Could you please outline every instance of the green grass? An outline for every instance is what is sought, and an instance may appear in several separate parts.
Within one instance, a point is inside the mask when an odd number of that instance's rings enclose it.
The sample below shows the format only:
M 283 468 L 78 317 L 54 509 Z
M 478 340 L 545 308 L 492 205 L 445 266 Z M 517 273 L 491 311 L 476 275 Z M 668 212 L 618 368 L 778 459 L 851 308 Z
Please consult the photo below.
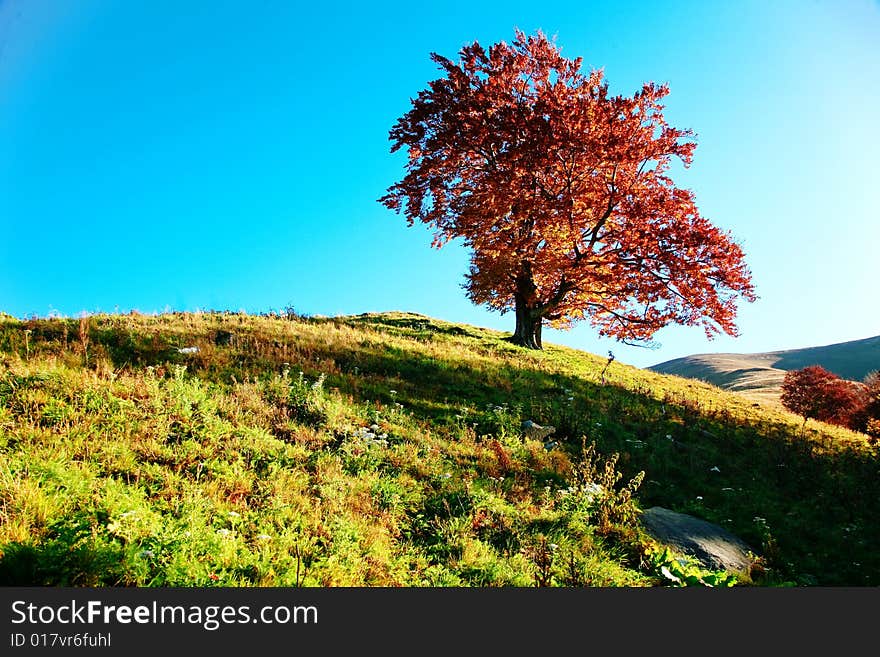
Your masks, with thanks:
M 613 362 L 601 381 L 605 358 L 549 344 L 543 353 L 515 348 L 501 333 L 405 313 L 329 318 L 204 313 L 192 314 L 97 316 L 84 320 L 0 319 L 0 581 L 4 584 L 154 586 L 661 586 L 663 565 L 689 583 L 734 583 L 678 562 L 641 532 L 638 511 L 656 504 L 717 522 L 747 540 L 762 558 L 736 581 L 743 585 L 879 585 L 877 449 L 863 435 L 811 422 L 696 381 L 661 375 Z M 524 418 L 557 427 L 553 450 L 519 436 Z

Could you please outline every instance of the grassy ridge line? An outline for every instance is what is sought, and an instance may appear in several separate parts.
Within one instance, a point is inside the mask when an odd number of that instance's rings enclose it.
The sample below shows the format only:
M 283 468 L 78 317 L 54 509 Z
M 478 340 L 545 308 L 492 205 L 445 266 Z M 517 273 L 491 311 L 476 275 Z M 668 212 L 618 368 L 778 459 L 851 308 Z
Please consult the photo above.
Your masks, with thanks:
M 640 505 L 661 504 L 722 523 L 768 554 L 769 582 L 876 584 L 879 565 L 869 546 L 876 543 L 876 452 L 860 435 L 816 423 L 802 435 L 799 419 L 692 380 L 661 376 L 615 362 L 607 372 L 608 386 L 599 384 L 605 359 L 552 345 L 543 353 L 525 352 L 504 342 L 500 333 L 404 313 L 329 319 L 271 318 L 223 314 L 94 317 L 89 320 L 88 344 L 81 343 L 76 320 L 4 321 L 0 338 L 8 381 L 30 380 L 24 406 L 16 393 L 2 392 L 6 499 L 36 499 L 26 509 L 7 503 L 3 511 L 18 529 L 1 540 L 21 553 L 15 564 L 47 563 L 51 544 L 65 545 L 50 513 L 37 522 L 33 506 L 53 504 L 46 472 L 89 470 L 92 490 L 105 506 L 81 503 L 79 532 L 97 532 L 114 558 L 129 549 L 120 581 L 138 583 L 234 581 L 243 584 L 289 581 L 311 584 L 367 583 L 487 585 L 534 582 L 548 545 L 561 546 L 551 583 L 588 581 L 602 585 L 656 583 L 610 533 L 597 532 L 597 514 L 582 490 L 579 513 L 568 507 L 578 461 L 581 435 L 595 441 L 606 454 L 618 453 L 621 484 L 645 470 L 647 476 L 636 494 Z M 136 504 L 161 519 L 153 530 L 127 538 L 114 532 L 122 526 L 106 506 L 107 486 L 117 480 L 107 450 L 128 454 L 124 490 L 150 481 Z M 135 410 L 149 400 L 154 414 L 144 418 L 125 411 L 116 429 L 86 429 L 88 417 L 75 415 L 83 396 L 104 395 L 111 407 L 141 390 Z M 223 569 L 206 557 L 210 540 L 199 548 L 179 537 L 186 532 L 228 540 L 235 527 L 214 526 L 230 504 L 252 530 Z M 243 437 L 257 432 L 273 481 L 299 480 L 296 519 L 281 512 Z M 524 418 L 556 426 L 561 448 L 549 452 L 514 436 Z M 324 483 L 324 464 L 337 470 L 337 495 L 359 494 L 364 499 L 331 505 L 313 491 Z M 142 546 L 156 540 L 157 525 L 176 528 L 160 547 L 163 563 L 143 566 L 158 550 Z M 321 379 L 320 395 L 310 402 L 305 390 L 291 403 L 298 385 Z M 389 446 L 363 446 L 358 431 L 388 436 Z M 80 392 L 57 403 L 62 389 L 34 385 L 40 377 Z M 341 558 L 340 522 L 357 547 L 348 558 Z M 273 557 L 257 557 L 255 536 L 270 536 Z M 79 446 L 59 455 L 48 448 L 80 437 Z M 165 508 L 159 502 L 189 490 L 189 501 Z M 195 408 L 205 417 L 195 428 L 180 420 Z M 196 522 L 193 515 L 199 495 L 213 501 Z M 265 527 L 300 527 L 283 539 Z M 284 564 L 273 562 L 279 542 L 287 546 Z M 94 431 L 108 446 L 95 458 Z M 200 575 L 181 568 L 208 560 Z M 367 505 L 389 497 L 393 510 Z M 217 482 L 240 478 L 240 490 Z M 382 564 L 367 573 L 353 564 Z M 198 354 L 182 354 L 177 349 L 196 345 Z M 174 418 L 157 427 L 151 417 Z M 190 554 L 181 563 L 167 555 Z M 251 569 L 232 568 L 236 558 Z M 21 441 L 30 432 L 33 446 Z
M 730 354 L 693 355 L 652 366 L 649 370 L 662 374 L 700 380 L 729 391 L 735 391 L 751 399 L 764 402 L 777 408 L 782 406 L 779 400 L 785 371 L 774 368 L 769 364 L 773 361 L 766 358 L 754 358 L 750 356 Z

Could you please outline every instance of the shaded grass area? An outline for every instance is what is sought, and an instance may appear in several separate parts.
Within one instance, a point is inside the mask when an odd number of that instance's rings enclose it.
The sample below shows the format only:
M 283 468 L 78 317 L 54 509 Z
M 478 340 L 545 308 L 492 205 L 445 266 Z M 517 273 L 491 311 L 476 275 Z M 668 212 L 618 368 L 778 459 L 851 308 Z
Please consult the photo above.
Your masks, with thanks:
M 602 477 L 580 478 L 585 440 L 615 459 L 620 489 L 643 473 L 632 508 L 660 505 L 714 521 L 746 539 L 762 557 L 751 575 L 751 584 L 880 585 L 880 559 L 875 553 L 880 482 L 876 449 L 861 435 L 817 423 L 802 430 L 800 419 L 697 382 L 658 375 L 614 362 L 600 383 L 605 359 L 557 346 L 536 354 L 511 346 L 500 333 L 404 313 L 321 319 L 211 313 L 198 315 L 106 316 L 84 320 L 7 320 L 0 323 L 0 348 L 4 355 L 0 392 L 2 508 L 0 577 L 14 583 L 166 585 L 174 584 L 281 585 L 655 585 L 662 582 L 647 556 L 647 542 L 621 496 L 603 505 L 587 485 Z M 524 418 L 557 427 L 555 448 L 520 439 L 518 428 Z

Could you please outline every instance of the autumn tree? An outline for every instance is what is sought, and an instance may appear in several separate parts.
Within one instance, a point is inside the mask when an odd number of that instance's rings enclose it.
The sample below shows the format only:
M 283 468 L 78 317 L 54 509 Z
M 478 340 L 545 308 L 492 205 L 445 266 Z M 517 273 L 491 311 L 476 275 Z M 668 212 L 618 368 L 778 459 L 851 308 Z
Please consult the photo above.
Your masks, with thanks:
M 822 367 L 816 365 L 786 372 L 781 388 L 782 392 L 780 401 L 787 409 L 803 417 L 805 422 L 810 418 L 854 429 L 861 429 L 866 422 L 864 413 L 868 400 L 867 387 L 863 384 L 843 379 Z
M 868 373 L 863 380 L 868 397 L 866 405 L 866 409 L 869 415 L 874 418 L 880 419 L 880 370 L 875 370 Z
M 864 413 L 865 429 L 866 433 L 876 438 L 880 438 L 880 371 L 876 370 L 869 373 L 864 379 L 866 394 Z
M 469 299 L 501 312 L 515 311 L 516 326 L 512 341 L 530 348 L 541 348 L 541 326 L 569 328 L 574 322 L 588 318 L 599 333 L 627 342 L 643 342 L 668 323 L 703 326 L 709 338 L 722 331 L 735 336 L 736 298 L 756 299 L 741 247 L 699 213 L 693 192 L 676 186 L 669 173 L 675 160 L 690 166 L 695 146 L 692 132 L 668 126 L 661 101 L 668 93 L 668 86 L 647 83 L 631 97 L 611 95 L 601 70 L 581 73 L 581 58 L 564 59 L 559 48 L 542 33 L 530 37 L 517 30 L 514 43 L 499 42 L 487 50 L 475 42 L 462 48 L 457 62 L 432 52 L 431 57 L 443 74 L 411 101 L 412 108 L 390 129 L 391 151 L 407 148 L 406 174 L 378 200 L 388 208 L 404 214 L 410 227 L 417 220 L 434 229 L 433 247 L 459 237 L 472 253 L 465 286 Z

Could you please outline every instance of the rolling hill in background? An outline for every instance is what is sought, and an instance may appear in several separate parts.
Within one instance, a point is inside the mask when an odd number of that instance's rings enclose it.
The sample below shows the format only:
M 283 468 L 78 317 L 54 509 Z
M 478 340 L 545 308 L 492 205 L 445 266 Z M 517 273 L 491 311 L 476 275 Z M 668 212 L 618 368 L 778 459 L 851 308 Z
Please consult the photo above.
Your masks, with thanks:
M 880 335 L 869 338 L 823 346 L 749 354 L 724 353 L 710 354 L 698 354 L 663 362 L 647 368 L 654 372 L 701 380 L 763 401 L 778 402 L 782 382 L 786 372 L 813 365 L 819 365 L 845 379 L 860 381 L 871 371 L 880 369 Z

